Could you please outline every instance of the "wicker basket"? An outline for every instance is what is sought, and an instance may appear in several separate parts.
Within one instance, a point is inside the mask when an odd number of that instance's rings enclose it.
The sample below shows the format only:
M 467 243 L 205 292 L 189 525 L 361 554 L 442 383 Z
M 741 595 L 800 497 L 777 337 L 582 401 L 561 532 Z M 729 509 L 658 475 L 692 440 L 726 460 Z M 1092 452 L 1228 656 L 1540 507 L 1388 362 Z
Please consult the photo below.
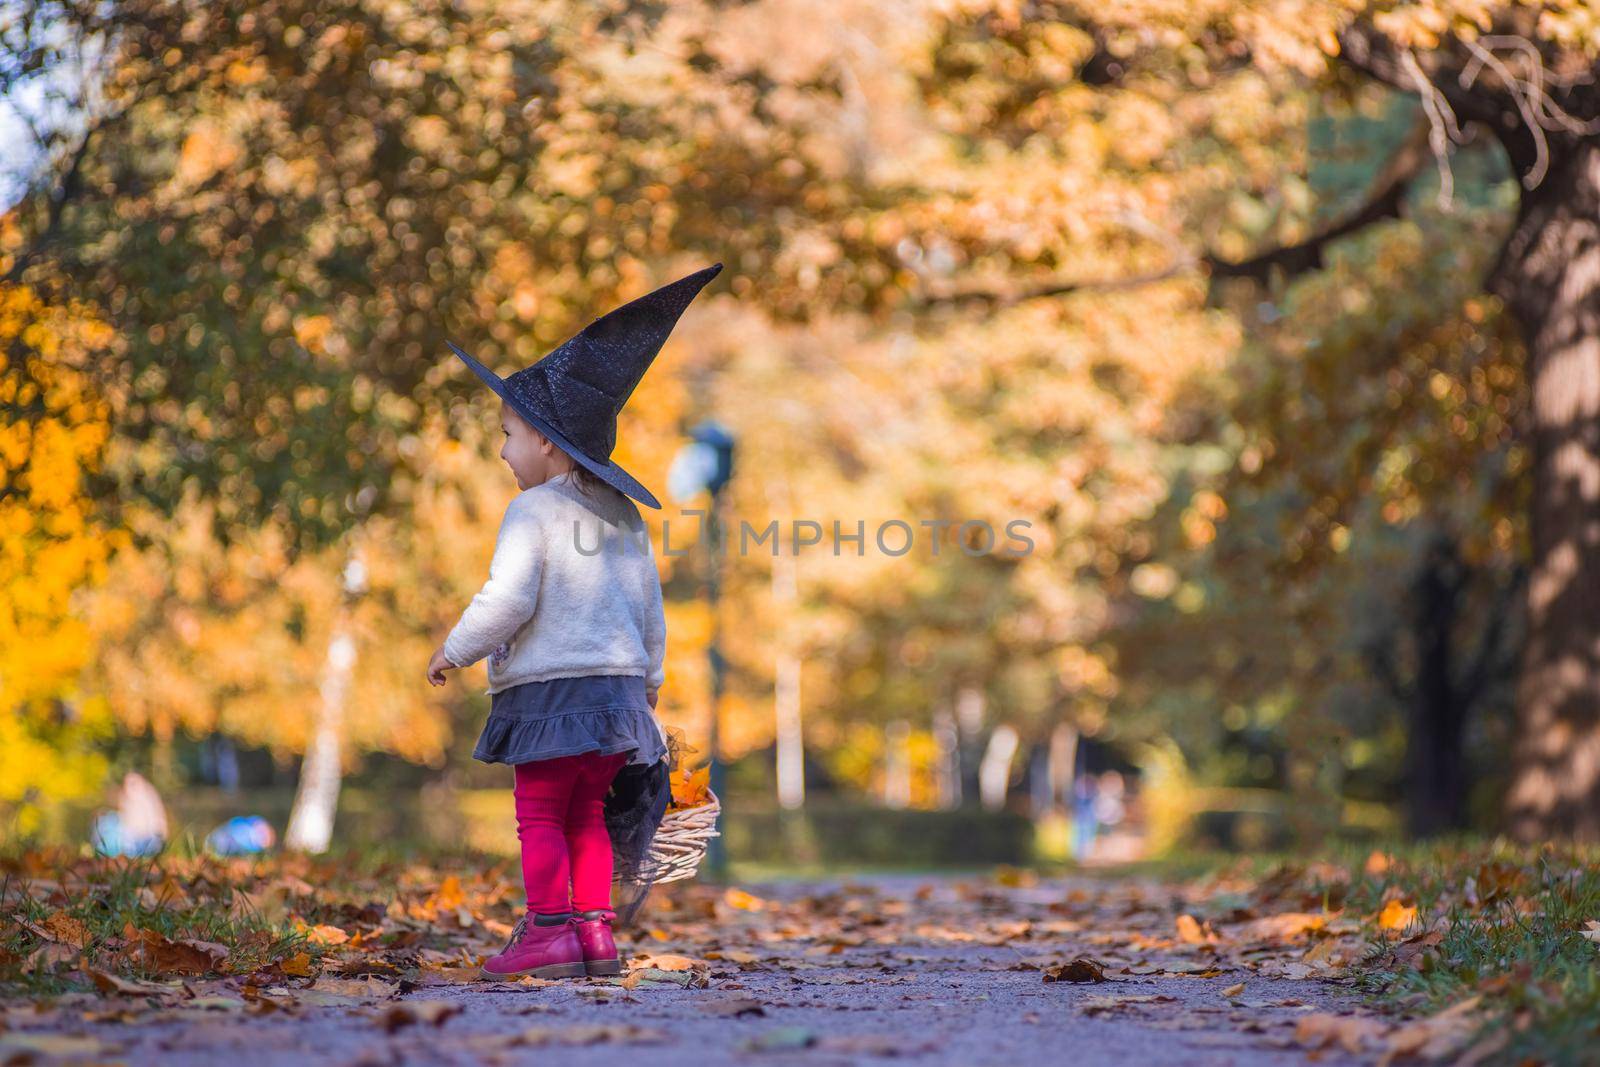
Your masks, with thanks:
M 670 882 L 691 877 L 695 874 L 705 854 L 710 840 L 720 835 L 716 825 L 720 810 L 720 802 L 716 795 L 708 791 L 706 803 L 691 808 L 667 811 L 654 837 L 648 854 L 635 870 L 618 871 L 619 875 L 629 881 L 646 885 Z

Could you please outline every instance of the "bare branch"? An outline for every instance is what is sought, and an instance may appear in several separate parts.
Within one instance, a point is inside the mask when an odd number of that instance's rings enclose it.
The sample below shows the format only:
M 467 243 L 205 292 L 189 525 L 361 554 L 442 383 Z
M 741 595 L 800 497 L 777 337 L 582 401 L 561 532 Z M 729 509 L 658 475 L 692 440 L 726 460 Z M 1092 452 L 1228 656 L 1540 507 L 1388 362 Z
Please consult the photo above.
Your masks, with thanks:
M 1229 262 L 1210 255 L 1203 257 L 1213 278 L 1248 277 L 1264 283 L 1276 272 L 1291 276 L 1319 269 L 1324 265 L 1324 251 L 1328 245 L 1376 223 L 1401 216 L 1409 186 L 1427 163 L 1426 145 L 1432 129 L 1428 124 L 1419 124 L 1399 147 L 1379 172 L 1363 204 L 1337 222 L 1301 242 L 1262 253 L 1241 262 Z
M 1192 261 L 1184 263 L 1178 263 L 1156 272 L 1119 278 L 1066 280 L 1048 282 L 1011 291 L 976 288 L 960 288 L 926 294 L 921 301 L 924 305 L 972 302 L 1003 306 L 1031 300 L 1064 295 L 1082 291 L 1113 291 L 1140 287 L 1172 279 L 1194 269 L 1195 265 Z
M 1229 261 L 1208 253 L 1195 255 L 1176 236 L 1158 226 L 1137 210 L 1127 207 L 1113 216 L 1117 222 L 1166 246 L 1171 256 L 1170 264 L 1159 271 L 1113 279 L 1074 279 L 1048 282 L 1011 291 L 972 287 L 929 291 L 920 301 L 925 305 L 968 302 L 1003 305 L 1085 291 L 1117 291 L 1163 282 L 1204 267 L 1211 279 L 1247 277 L 1266 284 L 1275 273 L 1293 276 L 1323 267 L 1326 246 L 1383 220 L 1401 217 L 1409 185 L 1427 164 L 1427 124 L 1419 124 L 1379 171 L 1365 202 L 1340 220 L 1299 243 L 1274 249 L 1241 261 Z
M 1362 643 L 1361 651 L 1372 672 L 1392 697 L 1404 706 L 1413 703 L 1417 695 L 1415 687 L 1401 679 L 1395 660 L 1392 633 L 1386 633 Z

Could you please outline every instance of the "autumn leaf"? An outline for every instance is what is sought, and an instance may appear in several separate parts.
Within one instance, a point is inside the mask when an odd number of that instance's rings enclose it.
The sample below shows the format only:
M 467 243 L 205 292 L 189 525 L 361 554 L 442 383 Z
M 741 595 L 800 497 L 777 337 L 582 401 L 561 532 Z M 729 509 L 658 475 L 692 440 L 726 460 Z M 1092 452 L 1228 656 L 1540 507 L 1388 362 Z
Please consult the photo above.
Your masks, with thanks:
M 761 1002 L 749 997 L 738 997 L 712 1001 L 702 1004 L 702 1011 L 714 1016 L 735 1018 L 761 1016 L 765 1015 L 765 1009 Z
M 1210 929 L 1209 922 L 1204 926 L 1190 914 L 1181 914 L 1177 917 L 1176 924 L 1179 937 L 1183 942 L 1191 944 L 1201 944 L 1212 943 L 1218 940 L 1217 935 Z
M 404 1027 L 416 1024 L 439 1027 L 448 1019 L 462 1011 L 461 1005 L 455 1002 L 422 1000 L 405 1002 L 391 1006 L 378 1017 L 378 1024 L 386 1031 L 392 1033 Z
M 1105 982 L 1109 980 L 1105 975 L 1103 965 L 1094 960 L 1084 957 L 1079 957 L 1067 963 L 1051 965 L 1043 969 L 1043 979 L 1046 983 L 1059 981 L 1077 983 Z
M 1378 926 L 1385 931 L 1402 931 L 1417 921 L 1417 907 L 1403 904 L 1400 899 L 1395 898 L 1388 901 L 1377 917 Z
M 41 1057 L 49 1059 L 99 1060 L 106 1049 L 97 1038 L 38 1033 L 2 1033 L 0 1037 L 0 1064 L 27 1064 L 38 1062 Z
M 167 987 L 126 979 L 102 970 L 82 965 L 79 969 L 88 977 L 99 992 L 106 995 L 145 996 L 169 994 L 174 990 Z
M 80 950 L 74 946 L 56 942 L 47 942 L 26 957 L 21 964 L 22 973 L 35 974 L 52 972 L 62 966 L 78 959 Z
M 308 977 L 312 972 L 312 961 L 310 955 L 305 952 L 300 952 L 279 962 L 278 967 L 284 975 L 295 977 Z
M 672 800 L 669 810 L 681 810 L 703 805 L 709 801 L 709 786 L 710 766 L 706 765 L 697 770 L 691 771 L 687 768 L 671 777 L 671 790 Z
M 666 971 L 682 971 L 694 969 L 707 969 L 709 965 L 707 961 L 682 955 L 668 954 L 657 955 L 639 954 L 629 961 L 629 969 L 650 968 Z
M 52 940 L 81 949 L 89 944 L 91 937 L 88 927 L 80 920 L 72 917 L 63 911 L 57 911 L 48 916 L 41 924 Z
M 742 911 L 759 911 L 766 907 L 766 903 L 763 899 L 736 887 L 730 887 L 725 891 L 723 899 L 729 906 Z
M 1479 1031 L 1482 1021 L 1479 1013 L 1480 997 L 1470 997 L 1433 1016 L 1397 1027 L 1387 1036 L 1385 1053 L 1379 1063 L 1387 1064 L 1394 1058 L 1416 1057 L 1437 1062 L 1451 1057 L 1465 1046 Z
M 330 925 L 320 925 L 309 927 L 302 923 L 297 927 L 311 943 L 328 946 L 342 945 L 350 940 L 350 935 L 342 928 Z
M 130 923 L 125 925 L 123 934 L 127 944 L 122 953 L 132 964 L 158 973 L 203 974 L 217 969 L 229 955 L 228 947 L 219 943 L 188 939 L 172 940 L 153 930 L 137 928 Z
M 708 984 L 706 972 L 698 971 L 671 971 L 653 967 L 631 969 L 626 975 L 613 981 L 622 988 L 632 990 L 643 984 L 662 984 L 688 988 L 702 988 Z
M 1129 994 L 1087 997 L 1077 1005 L 1081 1014 L 1090 1015 L 1114 1013 L 1134 1005 L 1170 1002 L 1175 1002 L 1177 998 L 1163 994 Z
M 555 1044 L 584 1045 L 607 1044 L 657 1044 L 667 1042 L 671 1038 L 663 1031 L 627 1023 L 618 1024 L 584 1025 L 560 1028 L 550 1027 L 533 1027 L 511 1036 L 506 1044 L 536 1046 Z
M 1385 1024 L 1376 1020 L 1354 1016 L 1340 1016 L 1324 1013 L 1303 1016 L 1297 1021 L 1294 1036 L 1297 1043 L 1309 1049 L 1324 1049 L 1336 1046 L 1354 1055 L 1378 1046 L 1386 1030 Z
M 361 979 L 332 978 L 324 976 L 318 978 L 310 990 L 329 993 L 341 996 L 375 1000 L 385 1000 L 399 995 L 400 985 L 395 982 L 388 982 L 372 977 Z

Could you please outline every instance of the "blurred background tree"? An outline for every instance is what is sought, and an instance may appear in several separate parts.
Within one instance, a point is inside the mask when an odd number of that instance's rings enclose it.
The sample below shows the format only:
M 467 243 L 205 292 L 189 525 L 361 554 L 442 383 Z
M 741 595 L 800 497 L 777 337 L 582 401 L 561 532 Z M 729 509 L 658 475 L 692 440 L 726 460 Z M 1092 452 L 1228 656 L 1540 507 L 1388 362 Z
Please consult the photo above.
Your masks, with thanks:
M 729 560 L 730 753 L 759 761 L 777 733 L 776 679 L 804 706 L 804 733 L 838 781 L 897 803 L 977 803 L 1043 776 L 1043 805 L 1062 807 L 1080 739 L 1189 769 L 1209 784 L 1290 790 L 1309 833 L 1347 818 L 1344 801 L 1404 799 L 1415 832 L 1486 822 L 1509 787 L 1525 832 L 1595 830 L 1593 620 L 1580 611 L 1600 565 L 1582 518 L 1595 507 L 1595 415 L 1595 282 L 1583 274 L 1595 184 L 1594 12 L 1582 3 L 1115 4 L 997 0 L 839 5 L 822 31 L 805 3 L 391 5 L 270 2 L 204 8 L 137 0 L 101 7 L 25 2 L 7 11 L 0 87 L 39 147 L 2 232 L 0 271 L 53 306 L 90 308 L 111 329 L 90 380 L 112 410 L 96 517 L 132 537 L 90 609 L 92 683 L 123 728 L 168 741 L 217 731 L 330 771 L 368 750 L 430 764 L 470 735 L 482 700 L 431 697 L 408 679 L 479 578 L 507 484 L 481 455 L 490 399 L 442 353 L 447 335 L 505 368 L 529 363 L 601 310 L 715 258 L 729 263 L 728 290 L 705 295 L 624 414 L 617 460 L 658 486 L 685 425 L 714 412 L 741 436 L 730 512 L 756 529 L 813 517 L 823 532 L 780 582 L 765 546 Z M 672 648 L 663 715 L 704 733 L 703 557 L 662 556 Z M 1001 543 L 971 555 L 973 530 L 924 528 L 922 518 L 986 519 Z M 898 518 L 916 531 L 914 550 L 894 556 L 874 543 L 881 523 Z M 1514 787 L 1488 757 L 1509 743 L 1524 754 Z M 1010 520 L 1023 519 L 1031 553 L 1005 555 Z

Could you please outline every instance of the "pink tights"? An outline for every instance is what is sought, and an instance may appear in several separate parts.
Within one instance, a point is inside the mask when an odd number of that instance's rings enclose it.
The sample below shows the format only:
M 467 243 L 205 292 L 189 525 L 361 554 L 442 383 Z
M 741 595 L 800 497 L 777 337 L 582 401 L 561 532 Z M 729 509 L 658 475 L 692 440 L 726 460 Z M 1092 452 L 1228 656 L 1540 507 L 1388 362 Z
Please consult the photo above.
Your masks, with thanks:
M 609 755 L 590 752 L 515 765 L 515 807 L 529 913 L 553 914 L 611 908 L 612 845 L 603 819 L 603 803 L 613 778 L 628 759 L 626 752 Z

